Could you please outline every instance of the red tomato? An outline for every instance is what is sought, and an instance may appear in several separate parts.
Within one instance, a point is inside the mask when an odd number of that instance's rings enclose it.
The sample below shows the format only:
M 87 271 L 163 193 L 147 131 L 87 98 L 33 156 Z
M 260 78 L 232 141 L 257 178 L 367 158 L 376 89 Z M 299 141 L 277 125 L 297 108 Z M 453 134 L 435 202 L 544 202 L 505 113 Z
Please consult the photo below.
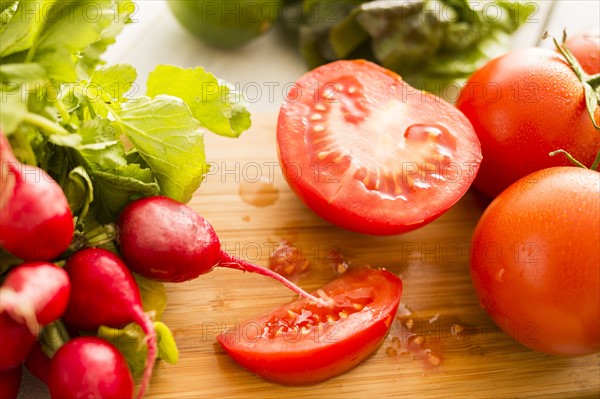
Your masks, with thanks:
M 483 162 L 474 183 L 475 187 L 493 198 L 516 180 L 534 171 L 553 166 L 572 165 L 563 155 L 549 156 L 550 152 L 560 149 L 566 150 L 586 166 L 591 166 L 600 146 L 600 135 L 595 129 L 586 108 L 583 87 L 570 67 L 561 55 L 548 49 L 531 48 L 514 51 L 491 61 L 473 74 L 461 92 L 456 105 L 470 119 L 481 142 L 483 157 Z M 595 114 L 596 120 L 600 122 L 600 107 Z
M 568 39 L 565 44 L 578 61 L 586 73 L 592 75 L 600 73 L 600 34 L 596 33 L 581 33 Z
M 600 351 L 600 174 L 594 171 L 572 167 L 556 167 L 535 172 L 512 185 L 495 199 L 481 217 L 473 236 L 471 249 L 471 276 L 481 304 L 499 326 L 513 338 L 530 348 L 550 354 L 567 355 L 583 355 Z
M 312 210 L 323 218 L 344 228 L 363 233 L 380 235 L 400 233 L 415 229 L 435 219 L 461 198 L 473 181 L 481 160 L 480 145 L 471 124 L 463 115 L 448 103 L 437 97 L 412 88 L 393 72 L 366 61 L 338 61 L 317 68 L 300 78 L 291 89 L 279 115 L 277 134 L 278 151 L 283 171 L 291 188 Z
M 333 308 L 319 307 L 303 299 L 281 306 L 266 314 L 240 323 L 236 328 L 222 333 L 217 339 L 229 355 L 243 367 L 264 378 L 278 383 L 295 385 L 316 383 L 347 371 L 361 362 L 374 351 L 388 332 L 398 307 L 402 289 L 401 280 L 389 271 L 362 268 L 347 272 L 321 289 L 336 301 Z

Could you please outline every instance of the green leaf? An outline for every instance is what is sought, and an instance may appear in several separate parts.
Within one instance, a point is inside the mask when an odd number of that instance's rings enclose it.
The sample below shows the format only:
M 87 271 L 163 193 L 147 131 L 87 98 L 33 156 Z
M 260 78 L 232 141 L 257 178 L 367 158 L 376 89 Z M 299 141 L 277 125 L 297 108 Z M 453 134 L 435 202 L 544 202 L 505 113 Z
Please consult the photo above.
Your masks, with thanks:
M 122 102 L 126 100 L 125 95 L 132 87 L 137 77 L 136 69 L 133 66 L 125 64 L 119 64 L 108 67 L 95 70 L 92 74 L 87 89 L 95 88 L 100 90 L 111 98 L 113 102 Z
M 48 82 L 47 74 L 45 70 L 41 65 L 34 63 L 20 63 L 16 64 L 0 64 L 0 82 L 2 85 L 2 90 L 8 89 L 12 85 L 28 84 L 32 86 L 35 84 L 42 85 Z
M 18 95 L 13 95 L 2 92 L 2 105 L 0 108 L 0 130 L 8 134 L 10 134 L 14 132 L 22 121 L 28 111 L 26 103 L 21 101 Z
M 143 373 L 148 352 L 147 347 L 144 343 L 144 335 L 140 327 L 135 324 L 128 324 L 124 329 L 118 329 L 102 326 L 98 329 L 98 337 L 102 338 L 112 343 L 125 357 L 129 367 L 134 377 L 139 377 Z M 157 358 L 162 359 L 171 364 L 175 364 L 178 361 L 179 355 L 178 349 L 172 333 L 164 323 L 155 321 L 154 326 L 157 336 L 158 351 Z
M 445 31 L 444 24 L 441 19 L 444 13 L 438 12 L 427 12 L 427 2 L 423 1 L 416 2 L 397 2 L 392 5 L 380 2 L 366 3 L 360 6 L 360 10 L 356 16 L 357 23 L 372 37 L 372 46 L 375 57 L 384 66 L 396 71 L 402 71 L 401 75 L 407 71 L 418 69 L 420 64 L 432 57 L 439 49 L 444 38 Z M 445 8 L 446 12 L 456 16 L 452 8 Z
M 14 13 L 7 23 L 0 28 L 0 34 L 2 38 L 0 41 L 0 57 L 3 57 L 30 49 L 34 43 L 47 20 L 47 16 L 53 12 L 55 0 L 40 1 L 26 0 L 20 0 Z
M 356 20 L 356 16 L 359 10 L 358 6 L 350 15 L 343 19 L 337 24 L 332 27 L 329 33 L 329 40 L 337 58 L 345 58 L 347 57 L 369 39 L 368 33 L 364 31 Z
M 154 325 L 158 338 L 158 358 L 165 360 L 168 364 L 176 364 L 179 359 L 179 352 L 173 335 L 169 328 L 165 324 L 161 322 L 155 322 Z
M 527 21 L 537 8 L 534 2 L 492 1 L 482 3 L 465 0 L 353 1 L 306 0 L 303 4 L 304 21 L 299 31 L 300 48 L 310 68 L 337 59 L 367 58 L 396 72 L 409 82 L 419 88 L 437 86 L 432 91 L 442 95 L 448 84 L 462 81 L 490 59 L 500 55 L 510 48 L 510 35 L 520 26 Z M 489 9 L 496 9 L 498 16 L 489 16 Z
M 78 75 L 76 66 L 81 58 L 81 54 L 90 46 L 101 40 L 104 30 L 109 29 L 115 20 L 115 2 L 107 0 L 83 0 L 78 2 L 72 2 L 58 3 L 62 6 L 59 16 L 46 24 L 40 34 L 39 40 L 31 50 L 28 58 L 41 64 L 45 67 L 52 79 L 61 82 L 74 82 L 78 80 Z
M 240 97 L 233 94 L 226 84 L 218 81 L 216 77 L 199 67 L 194 69 L 183 69 L 175 66 L 159 65 L 149 76 L 147 83 L 147 95 L 153 97 L 163 94 L 179 97 L 187 103 L 193 115 L 204 127 L 217 134 L 229 137 L 237 137 L 251 126 L 250 115 Z
M 82 223 L 86 217 L 91 204 L 92 204 L 94 197 L 93 185 L 91 179 L 83 166 L 78 166 L 69 172 L 67 180 L 63 186 L 63 190 L 73 214 L 77 216 L 78 224 Z
M 125 25 L 129 23 L 131 14 L 137 10 L 137 6 L 133 1 L 125 0 L 118 0 L 112 2 L 107 11 L 108 15 L 112 12 L 112 23 L 103 29 L 98 40 L 89 46 L 81 55 L 81 59 L 78 65 L 88 74 L 91 74 L 96 66 L 104 63 L 100 58 L 110 45 L 116 42 L 116 37 L 123 29 Z
M 179 98 L 164 95 L 160 95 L 152 99 L 145 97 L 123 104 L 118 118 L 118 122 L 133 145 L 154 173 L 160 187 L 161 194 L 168 196 L 181 202 L 187 203 L 200 185 L 204 175 L 208 169 L 205 160 L 203 138 L 204 134 L 198 122 L 192 115 L 186 104 Z
M 76 147 L 80 145 L 81 141 L 81 136 L 76 133 L 67 135 L 51 134 L 48 138 L 49 142 L 60 146 L 67 147 Z
M 139 275 L 134 274 L 137 283 L 141 293 L 143 309 L 145 313 L 154 312 L 154 320 L 159 321 L 162 319 L 162 315 L 167 305 L 167 299 L 166 290 L 163 283 L 145 278 Z
M 102 223 L 107 223 L 116 220 L 118 216 L 129 202 L 140 198 L 157 195 L 159 194 L 159 188 L 155 181 L 152 171 L 148 169 L 142 169 L 139 165 L 132 164 L 123 166 L 116 166 L 106 170 L 91 170 L 90 173 L 97 188 L 96 192 L 96 196 L 100 209 L 99 218 Z
M 74 153 L 75 158 L 79 164 L 84 166 L 94 185 L 94 205 L 97 209 L 97 216 L 101 223 L 113 222 L 128 203 L 135 199 L 147 196 L 158 195 L 159 187 L 151 170 L 143 168 L 136 164 L 128 164 L 125 158 L 125 150 L 123 145 L 116 137 L 116 130 L 108 119 L 97 118 L 83 123 L 79 132 L 83 140 Z
M 2 105 L 0 108 L 0 129 L 7 134 L 12 133 L 20 124 L 28 111 L 27 103 L 31 93 L 41 90 L 47 82 L 46 71 L 38 64 L 1 64 L 0 69 L 1 99 Z

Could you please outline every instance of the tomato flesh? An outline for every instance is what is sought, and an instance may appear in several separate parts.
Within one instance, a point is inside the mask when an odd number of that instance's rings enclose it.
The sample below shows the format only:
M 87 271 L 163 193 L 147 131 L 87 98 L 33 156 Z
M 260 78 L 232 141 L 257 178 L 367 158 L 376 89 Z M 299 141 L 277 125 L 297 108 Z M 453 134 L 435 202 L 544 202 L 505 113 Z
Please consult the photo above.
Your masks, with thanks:
M 338 61 L 315 69 L 302 77 L 290 91 L 279 115 L 277 133 L 278 153 L 286 180 L 294 191 L 312 210 L 323 218 L 342 227 L 362 233 L 383 235 L 405 232 L 426 224 L 442 214 L 464 194 L 475 177 L 481 158 L 479 141 L 470 123 L 460 112 L 440 98 L 414 89 L 394 73 L 367 61 Z
M 218 340 L 229 355 L 244 368 L 268 380 L 283 384 L 295 385 L 316 383 L 340 374 L 356 366 L 374 351 L 388 332 L 398 307 L 402 289 L 401 280 L 393 274 L 384 270 L 374 270 L 366 267 L 349 271 L 320 289 L 335 300 L 335 305 L 331 308 L 319 307 L 303 299 L 281 306 L 266 314 L 243 322 L 218 336 Z
M 555 167 L 536 172 L 516 182 L 497 197 L 484 212 L 474 232 L 471 248 L 471 276 L 482 306 L 506 333 L 529 348 L 550 354 L 565 355 L 584 355 L 598 352 L 600 348 L 600 174 L 594 171 L 571 167 Z

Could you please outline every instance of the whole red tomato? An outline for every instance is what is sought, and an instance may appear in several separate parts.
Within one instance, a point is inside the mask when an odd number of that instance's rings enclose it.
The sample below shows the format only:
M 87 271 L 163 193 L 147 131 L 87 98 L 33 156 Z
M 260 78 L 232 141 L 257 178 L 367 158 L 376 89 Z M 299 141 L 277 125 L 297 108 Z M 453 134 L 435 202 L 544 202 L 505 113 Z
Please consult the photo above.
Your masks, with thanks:
M 578 61 L 586 73 L 592 75 L 600 73 L 600 33 L 581 33 L 568 39 L 565 44 Z
M 529 48 L 514 51 L 491 61 L 472 75 L 462 91 L 456 105 L 468 118 L 473 125 L 481 143 L 483 158 L 478 174 L 474 182 L 475 187 L 487 195 L 494 197 L 516 180 L 534 171 L 554 166 L 566 166 L 571 164 L 562 154 L 550 158 L 549 153 L 559 149 L 566 150 L 586 166 L 591 166 L 600 146 L 600 134 L 594 127 L 587 111 L 583 88 L 572 69 L 560 54 L 549 49 Z M 600 124 L 600 107 L 595 112 L 595 120 Z
M 527 347 L 550 354 L 567 355 L 583 355 L 600 351 L 600 173 L 576 167 L 557 167 L 538 171 L 514 183 L 491 203 L 482 216 L 474 232 L 471 249 L 471 276 L 481 304 L 498 325 L 508 334 Z

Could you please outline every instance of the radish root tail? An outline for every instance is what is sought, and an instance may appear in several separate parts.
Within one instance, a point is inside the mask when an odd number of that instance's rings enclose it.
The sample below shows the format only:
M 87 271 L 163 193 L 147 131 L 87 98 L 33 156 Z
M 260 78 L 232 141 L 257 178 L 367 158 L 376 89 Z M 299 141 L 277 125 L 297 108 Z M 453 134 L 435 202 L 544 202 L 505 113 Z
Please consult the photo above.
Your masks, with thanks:
M 269 269 L 252 264 L 222 251 L 220 257 L 220 261 L 216 267 L 224 267 L 262 275 L 273 279 L 279 282 L 302 297 L 320 306 L 329 308 L 333 307 L 334 303 L 333 299 L 328 296 L 322 291 L 318 292 L 318 296 L 312 295 L 301 288 L 281 275 Z
M 137 397 L 139 399 L 143 397 L 149 385 L 153 370 L 157 354 L 157 341 L 156 332 L 154 328 L 154 325 L 148 314 L 144 313 L 142 309 L 138 307 L 136 311 L 136 318 L 135 322 L 139 325 L 146 336 L 145 341 L 147 342 L 148 352 L 141 385 Z

